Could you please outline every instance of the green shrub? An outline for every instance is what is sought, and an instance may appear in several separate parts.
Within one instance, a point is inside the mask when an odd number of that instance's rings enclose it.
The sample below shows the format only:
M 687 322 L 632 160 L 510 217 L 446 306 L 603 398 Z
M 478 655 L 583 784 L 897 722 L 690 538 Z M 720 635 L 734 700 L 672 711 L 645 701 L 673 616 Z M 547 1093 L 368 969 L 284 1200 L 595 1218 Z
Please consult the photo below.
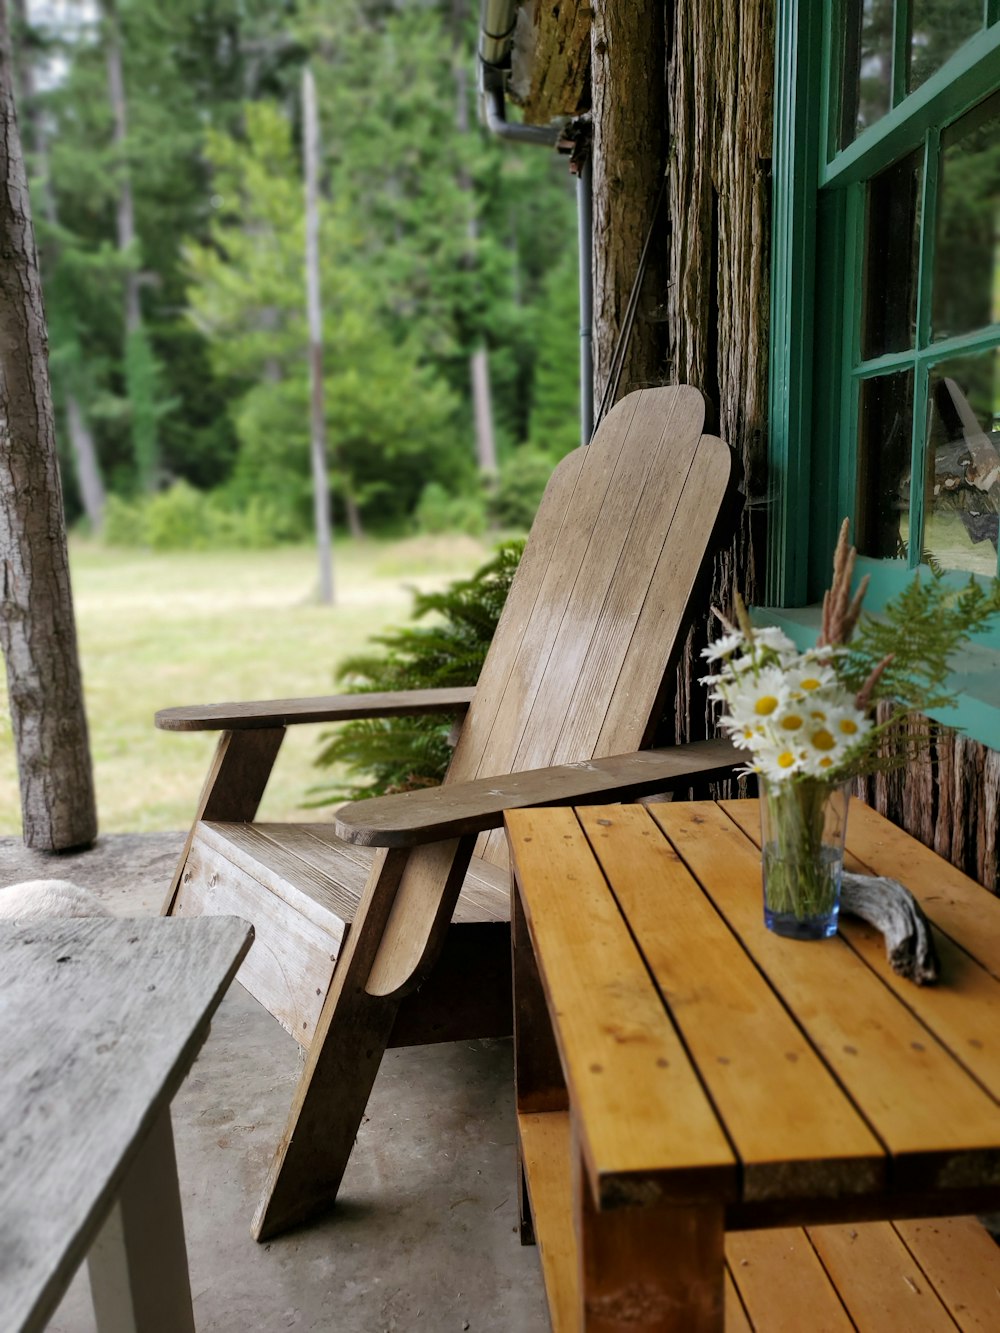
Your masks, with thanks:
M 403 626 L 373 637 L 372 642 L 385 651 L 355 656 L 341 663 L 335 679 L 358 692 L 386 691 L 476 684 L 525 543 L 519 541 L 502 544 L 493 558 L 468 579 L 454 581 L 438 593 L 413 593 L 412 621 L 434 616 L 430 624 Z M 453 720 L 445 715 L 404 718 L 364 719 L 345 723 L 323 736 L 316 766 L 343 765 L 358 781 L 315 788 L 312 804 L 320 805 L 435 785 L 442 780 L 452 753 L 447 741 Z
M 532 523 L 543 493 L 554 467 L 551 457 L 529 446 L 523 446 L 513 451 L 501 466 L 496 490 L 491 499 L 491 513 L 498 525 L 503 528 L 528 531 Z
M 480 535 L 485 531 L 487 520 L 485 498 L 482 493 L 463 494 L 455 495 L 448 492 L 444 486 L 437 482 L 430 482 L 424 486 L 414 513 L 414 521 L 418 531 L 423 534 L 434 535 L 459 532 L 474 536 Z
M 279 510 L 257 496 L 241 507 L 234 506 L 217 493 L 199 491 L 184 481 L 178 481 L 167 490 L 129 500 L 115 495 L 109 497 L 105 513 L 104 539 L 108 545 L 147 548 L 157 551 L 226 549 L 264 549 L 299 536 Z

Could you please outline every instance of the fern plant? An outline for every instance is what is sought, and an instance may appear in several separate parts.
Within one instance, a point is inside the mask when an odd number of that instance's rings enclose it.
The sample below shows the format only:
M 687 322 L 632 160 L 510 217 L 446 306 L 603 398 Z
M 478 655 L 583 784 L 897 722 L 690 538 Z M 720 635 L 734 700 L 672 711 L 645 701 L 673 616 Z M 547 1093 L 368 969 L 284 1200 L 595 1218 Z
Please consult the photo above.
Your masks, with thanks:
M 438 592 L 414 592 L 410 623 L 371 638 L 376 650 L 356 655 L 340 663 L 335 679 L 357 693 L 468 685 L 476 684 L 524 547 L 523 540 L 501 544 L 493 558 L 468 578 L 454 581 Z M 316 806 L 436 785 L 442 780 L 452 752 L 448 740 L 453 720 L 441 715 L 354 720 L 322 735 L 321 749 L 314 763 L 323 769 L 338 764 L 346 770 L 346 780 L 312 788 L 310 804 Z

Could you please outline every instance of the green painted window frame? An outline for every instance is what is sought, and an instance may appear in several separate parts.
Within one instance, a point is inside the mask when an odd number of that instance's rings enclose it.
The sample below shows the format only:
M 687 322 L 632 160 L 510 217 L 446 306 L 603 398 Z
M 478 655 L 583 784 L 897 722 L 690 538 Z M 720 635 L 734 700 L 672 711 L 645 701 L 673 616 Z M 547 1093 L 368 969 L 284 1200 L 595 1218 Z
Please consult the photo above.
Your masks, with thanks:
M 842 516 L 854 518 L 858 399 L 861 380 L 898 367 L 915 368 L 915 401 L 922 401 L 930 365 L 951 355 L 982 350 L 1000 343 L 1000 325 L 930 344 L 929 270 L 933 259 L 933 229 L 925 224 L 935 216 L 939 132 L 1000 87 L 1000 0 L 984 0 L 984 27 L 913 93 L 900 100 L 899 78 L 895 79 L 894 107 L 837 152 L 833 129 L 839 122 L 839 36 L 843 28 L 843 0 L 777 0 L 773 173 L 769 473 L 770 489 L 767 603 L 776 606 L 804 606 L 817 599 L 828 581 L 829 557 Z M 860 353 L 860 281 L 863 259 L 866 181 L 921 145 L 924 152 L 921 265 L 917 299 L 918 347 L 863 362 Z M 873 605 L 891 595 L 919 564 L 918 543 L 912 543 L 908 561 L 863 561 L 873 578 Z M 915 477 L 925 447 L 926 414 L 915 410 L 912 446 Z M 910 529 L 922 531 L 923 488 L 913 487 Z M 908 0 L 897 0 L 896 48 L 908 34 Z
M 900 79 L 894 79 L 892 109 L 838 152 L 834 138 L 844 0 L 776 0 L 769 411 L 769 511 L 766 598 L 769 619 L 785 626 L 802 647 L 816 637 L 818 600 L 829 581 L 831 556 L 842 517 L 854 518 L 856 495 L 858 394 L 862 379 L 900 364 L 913 365 L 925 386 L 929 365 L 950 355 L 997 344 L 1000 325 L 927 346 L 928 338 L 917 339 L 919 349 L 862 362 L 860 352 L 860 308 L 867 180 L 923 143 L 925 155 L 922 218 L 934 217 L 938 138 L 942 129 L 1000 87 L 1000 0 L 983 0 L 984 27 L 913 93 L 901 99 Z M 962 702 L 939 718 L 1000 749 L 1000 630 L 977 641 L 974 671 L 952 680 Z M 912 543 L 908 560 L 863 560 L 858 563 L 873 578 L 867 605 L 875 611 L 910 578 L 919 558 L 919 543 Z M 918 321 L 926 335 L 929 319 L 927 281 L 933 246 L 924 244 L 918 292 Z M 925 442 L 926 416 L 915 410 L 912 446 L 915 477 Z M 908 42 L 908 0 L 894 31 L 897 70 L 904 37 Z M 911 520 L 921 519 L 922 487 L 912 487 Z M 957 572 L 947 578 L 963 584 L 969 575 Z

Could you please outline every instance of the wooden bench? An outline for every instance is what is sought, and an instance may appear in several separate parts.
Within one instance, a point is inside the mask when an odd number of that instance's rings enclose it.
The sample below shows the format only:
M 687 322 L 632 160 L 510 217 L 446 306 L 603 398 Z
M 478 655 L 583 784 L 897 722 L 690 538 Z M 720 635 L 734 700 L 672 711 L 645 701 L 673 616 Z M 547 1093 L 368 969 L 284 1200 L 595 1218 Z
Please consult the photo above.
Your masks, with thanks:
M 996 1208 L 1000 1193 L 1000 902 L 863 806 L 854 807 L 849 828 L 852 868 L 897 876 L 910 886 L 934 920 L 945 973 L 940 987 L 920 990 L 889 972 L 880 937 L 860 922 L 845 922 L 841 939 L 814 944 L 777 940 L 762 925 L 754 802 L 511 812 L 507 818 L 514 870 L 515 1048 L 524 1240 L 537 1238 L 555 1330 L 759 1330 L 764 1333 L 805 1330 L 988 1330 L 1000 1327 L 1000 1251 L 975 1217 L 949 1215 Z

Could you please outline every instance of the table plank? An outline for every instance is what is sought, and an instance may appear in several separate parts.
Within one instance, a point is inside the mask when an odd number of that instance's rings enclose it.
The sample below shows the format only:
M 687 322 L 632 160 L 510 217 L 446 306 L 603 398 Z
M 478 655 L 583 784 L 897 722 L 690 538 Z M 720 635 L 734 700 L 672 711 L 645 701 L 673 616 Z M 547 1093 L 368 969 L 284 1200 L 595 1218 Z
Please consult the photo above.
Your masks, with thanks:
M 872 1333 L 954 1333 L 954 1323 L 931 1284 L 892 1226 L 882 1221 L 845 1226 L 809 1227 L 808 1235 L 856 1327 Z
M 657 822 L 728 921 L 739 932 L 748 951 L 790 1005 L 801 1027 L 893 1156 L 891 1186 L 903 1191 L 1000 1183 L 1000 1111 L 994 1099 L 971 1078 L 919 1020 L 905 1007 L 841 938 L 811 943 L 786 940 L 764 929 L 762 919 L 759 851 L 723 810 L 711 803 L 672 803 L 651 807 Z
M 513 862 L 557 1037 L 572 1104 L 578 1109 L 582 1149 L 598 1205 L 655 1200 L 664 1188 L 675 1198 L 733 1198 L 736 1186 L 736 1159 L 582 832 L 571 809 L 509 811 L 507 818 Z
M 645 809 L 636 805 L 579 808 L 577 816 L 644 954 L 743 1164 L 743 1200 L 876 1192 L 885 1186 L 884 1150 L 682 862 Z
M 941 965 L 940 984 L 921 988 L 894 973 L 886 957 L 883 936 L 872 926 L 847 916 L 840 921 L 840 933 L 872 969 L 996 1099 L 1000 1096 L 1000 981 L 950 938 L 934 927 L 934 935 Z M 757 801 L 720 802 L 721 806 L 759 847 L 760 840 Z M 939 858 L 929 850 L 927 865 L 908 856 L 911 877 L 920 883 L 925 873 L 934 886 Z M 899 880 L 899 872 L 878 869 L 848 851 L 847 867 L 858 873 L 888 873 Z M 979 886 L 969 881 L 980 899 L 984 913 L 1000 912 L 1000 903 Z M 884 840 L 887 848 L 912 844 L 908 835 L 898 830 Z M 930 892 L 924 895 L 926 910 L 935 915 L 940 899 Z M 848 827 L 859 812 L 870 810 L 859 802 L 853 802 Z M 955 924 L 966 935 L 972 924 L 963 919 Z M 884 864 L 890 864 L 890 851 L 886 850 Z
M 252 941 L 252 928 L 236 918 L 195 920 L 52 919 L 0 925 L 0 1181 L 0 1274 L 5 1326 L 15 1329 L 41 1327 L 52 1312 L 149 1130 L 176 1089 L 205 1037 L 209 1019 Z
M 1000 1324 L 1000 1288 L 997 1284 L 998 1249 L 996 1244 L 979 1221 L 971 1216 L 918 1221 L 896 1222 L 895 1228 L 964 1333 L 993 1333 Z
M 726 1255 L 728 1267 L 754 1328 L 767 1333 L 855 1333 L 855 1327 L 844 1311 L 837 1294 L 803 1231 L 799 1228 L 784 1228 L 770 1231 L 731 1232 L 726 1235 Z

